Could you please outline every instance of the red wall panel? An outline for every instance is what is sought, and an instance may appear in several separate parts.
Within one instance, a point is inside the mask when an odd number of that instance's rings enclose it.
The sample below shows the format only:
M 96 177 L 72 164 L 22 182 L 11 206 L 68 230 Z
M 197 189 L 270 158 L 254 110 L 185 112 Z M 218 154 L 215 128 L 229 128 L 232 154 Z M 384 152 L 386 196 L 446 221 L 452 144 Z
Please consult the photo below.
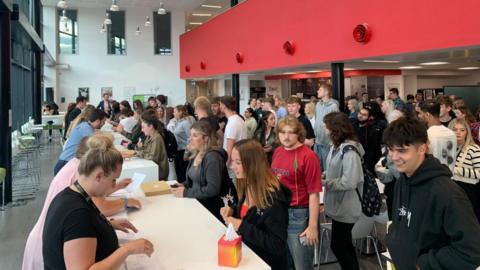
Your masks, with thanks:
M 180 36 L 180 56 L 181 78 L 203 77 L 224 74 L 265 70 L 362 58 L 459 47 L 480 45 L 480 21 L 477 14 L 480 7 L 480 0 L 403 0 L 399 1 L 377 0 L 249 0 L 210 20 L 211 21 Z M 352 34 L 354 27 L 361 23 L 367 23 L 372 31 L 372 38 L 366 45 L 355 41 Z M 286 40 L 295 40 L 296 50 L 294 55 L 287 55 L 281 47 Z M 237 63 L 235 55 L 238 51 L 244 54 L 244 60 L 242 64 Z M 206 69 L 200 69 L 200 61 L 206 62 Z M 185 65 L 190 65 L 190 73 L 185 70 Z

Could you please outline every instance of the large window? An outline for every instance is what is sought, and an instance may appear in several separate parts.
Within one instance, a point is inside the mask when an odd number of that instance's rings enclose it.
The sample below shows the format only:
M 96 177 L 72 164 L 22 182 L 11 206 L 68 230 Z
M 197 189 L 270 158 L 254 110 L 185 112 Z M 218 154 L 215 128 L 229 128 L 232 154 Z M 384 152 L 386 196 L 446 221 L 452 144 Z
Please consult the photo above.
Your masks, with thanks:
M 78 31 L 77 10 L 58 10 L 58 36 L 59 52 L 62 54 L 78 54 Z
M 171 13 L 167 13 L 163 15 L 160 15 L 156 12 L 153 13 L 154 23 L 154 53 L 157 55 L 172 55 L 171 36 Z
M 108 54 L 117 55 L 126 55 L 126 50 L 125 27 L 125 11 L 118 11 L 114 12 L 108 12 L 112 23 L 107 26 L 107 42 Z

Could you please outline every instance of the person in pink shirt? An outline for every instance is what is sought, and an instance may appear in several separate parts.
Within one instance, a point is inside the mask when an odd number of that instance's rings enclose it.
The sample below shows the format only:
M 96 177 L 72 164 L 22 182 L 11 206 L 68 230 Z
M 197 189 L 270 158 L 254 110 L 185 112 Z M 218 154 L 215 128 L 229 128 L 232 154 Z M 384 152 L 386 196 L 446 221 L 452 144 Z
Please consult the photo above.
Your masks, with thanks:
M 42 211 L 37 221 L 27 239 L 23 259 L 22 270 L 43 270 L 44 268 L 42 252 L 42 237 L 44 224 L 48 209 L 53 199 L 63 190 L 73 184 L 78 177 L 78 169 L 80 162 L 80 158 L 85 154 L 88 149 L 87 144 L 89 137 L 85 137 L 81 141 L 78 147 L 75 157 L 66 164 L 58 173 L 51 182 Z M 115 200 L 106 200 L 102 198 L 92 198 L 95 203 L 101 211 L 103 213 L 107 216 L 113 215 L 127 208 L 140 208 L 141 206 L 139 201 L 131 198 L 127 199 L 127 198 Z M 112 193 L 117 190 L 125 187 L 132 181 L 129 179 L 124 179 L 119 181 Z M 89 138 L 93 138 L 99 136 L 109 136 L 104 134 L 97 134 Z

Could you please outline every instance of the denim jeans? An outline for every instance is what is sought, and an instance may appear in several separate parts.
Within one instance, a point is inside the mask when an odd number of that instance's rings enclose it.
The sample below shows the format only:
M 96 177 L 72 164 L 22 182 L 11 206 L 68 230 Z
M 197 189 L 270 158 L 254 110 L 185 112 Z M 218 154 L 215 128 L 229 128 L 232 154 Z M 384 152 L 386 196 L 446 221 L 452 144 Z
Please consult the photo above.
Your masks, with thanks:
M 325 171 L 326 171 L 326 162 L 328 154 L 330 150 L 330 145 L 328 145 L 314 144 L 314 152 L 316 153 L 320 160 L 320 163 L 322 172 Z
M 68 161 L 60 160 L 59 159 L 54 168 L 54 176 L 56 176 L 59 171 L 68 163 Z
M 314 246 L 305 246 L 300 243 L 299 236 L 306 228 L 308 226 L 309 208 L 288 208 L 289 217 L 289 221 L 287 230 L 288 234 L 287 241 L 288 247 L 293 260 L 294 265 L 296 270 L 313 270 Z

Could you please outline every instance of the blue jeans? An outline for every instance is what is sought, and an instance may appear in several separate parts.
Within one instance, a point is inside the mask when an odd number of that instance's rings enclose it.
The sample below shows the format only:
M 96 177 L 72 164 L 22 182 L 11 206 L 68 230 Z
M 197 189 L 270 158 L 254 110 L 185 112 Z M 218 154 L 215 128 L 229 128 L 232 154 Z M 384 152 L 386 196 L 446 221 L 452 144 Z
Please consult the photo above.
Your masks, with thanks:
M 326 162 L 328 154 L 330 150 L 330 145 L 327 145 L 317 144 L 315 142 L 314 147 L 314 152 L 316 153 L 320 160 L 320 164 L 322 172 L 325 171 L 326 171 Z
M 288 247 L 293 260 L 294 265 L 296 270 L 313 270 L 314 246 L 305 246 L 300 243 L 299 236 L 308 226 L 309 208 L 288 208 L 289 217 L 289 221 L 287 231 L 288 235 L 287 240 Z
M 56 176 L 59 171 L 68 163 L 68 161 L 60 160 L 59 159 L 54 168 L 54 176 Z

